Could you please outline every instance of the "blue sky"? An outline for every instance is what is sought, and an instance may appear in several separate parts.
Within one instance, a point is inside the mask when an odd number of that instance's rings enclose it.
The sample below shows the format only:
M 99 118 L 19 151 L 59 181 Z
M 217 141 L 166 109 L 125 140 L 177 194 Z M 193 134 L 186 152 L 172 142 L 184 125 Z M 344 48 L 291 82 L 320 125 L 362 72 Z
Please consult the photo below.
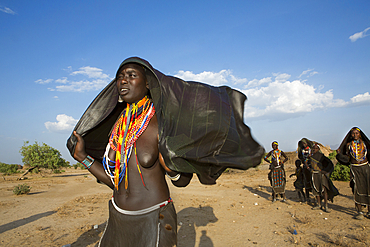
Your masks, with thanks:
M 244 92 L 248 98 L 245 107 L 245 123 L 251 127 L 253 137 L 264 146 L 267 151 L 271 149 L 271 142 L 277 139 L 283 151 L 294 151 L 302 136 L 336 148 L 351 127 L 358 126 L 370 137 L 370 1 L 143 1 L 6 1 L 0 0 L 0 101 L 0 162 L 21 164 L 20 148 L 24 141 L 45 143 L 61 151 L 63 158 L 75 164 L 64 145 L 77 121 L 94 98 L 114 76 L 119 64 L 126 58 L 133 56 L 142 57 L 163 73 L 180 77 L 186 80 L 196 80 L 215 85 L 226 85 Z

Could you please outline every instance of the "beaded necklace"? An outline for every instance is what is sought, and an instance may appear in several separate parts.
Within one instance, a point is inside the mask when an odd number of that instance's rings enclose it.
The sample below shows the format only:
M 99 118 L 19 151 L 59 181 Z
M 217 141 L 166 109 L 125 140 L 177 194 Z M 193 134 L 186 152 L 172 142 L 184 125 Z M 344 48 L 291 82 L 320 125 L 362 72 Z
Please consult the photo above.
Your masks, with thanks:
M 353 140 L 349 146 L 351 156 L 357 161 L 361 161 L 365 160 L 367 152 L 367 150 L 366 146 L 363 141 L 359 140 Z
M 305 160 L 307 160 L 309 157 L 311 153 L 311 150 L 309 146 L 305 147 L 302 151 L 302 154 Z
M 111 162 L 115 165 L 110 165 L 106 158 L 103 161 L 104 168 L 107 174 L 111 179 L 117 190 L 119 185 L 125 177 L 125 189 L 128 189 L 128 171 L 127 167 L 132 151 L 134 151 L 137 165 L 137 168 L 144 186 L 145 188 L 145 185 L 139 165 L 137 157 L 136 146 L 136 141 L 147 127 L 151 119 L 155 113 L 155 109 L 153 104 L 147 96 L 146 96 L 137 103 L 127 104 L 127 106 L 114 126 L 112 133 L 109 139 L 110 148 L 116 151 L 116 155 L 115 162 Z
M 281 151 L 278 149 L 274 150 L 273 149 L 272 158 L 273 159 L 275 159 L 277 163 L 277 165 L 279 165 L 281 160 Z

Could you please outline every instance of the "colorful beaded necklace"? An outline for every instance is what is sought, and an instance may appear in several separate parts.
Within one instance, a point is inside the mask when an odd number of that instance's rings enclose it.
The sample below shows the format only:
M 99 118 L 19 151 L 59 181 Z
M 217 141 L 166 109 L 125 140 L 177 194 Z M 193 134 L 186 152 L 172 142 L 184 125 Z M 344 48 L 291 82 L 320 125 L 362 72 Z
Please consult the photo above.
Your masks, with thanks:
M 309 146 L 305 147 L 302 151 L 302 156 L 303 156 L 305 160 L 307 160 L 311 154 L 311 148 Z
M 138 162 L 136 148 L 136 141 L 147 127 L 151 119 L 155 113 L 155 109 L 153 104 L 149 98 L 146 96 L 137 103 L 127 104 L 127 106 L 116 123 L 109 139 L 110 148 L 116 151 L 116 155 L 115 162 L 111 162 L 115 165 L 110 165 L 107 161 L 103 162 L 106 172 L 111 179 L 117 190 L 119 185 L 125 177 L 125 189 L 128 189 L 128 171 L 127 167 L 132 151 L 134 151 L 138 170 L 139 173 L 144 186 L 145 185 L 141 171 Z
M 273 159 L 275 159 L 278 165 L 281 163 L 281 151 L 278 149 L 274 150 L 273 149 L 272 158 Z
M 363 141 L 359 140 L 353 140 L 349 146 L 351 156 L 357 161 L 361 161 L 365 160 L 367 152 L 367 150 L 366 146 Z

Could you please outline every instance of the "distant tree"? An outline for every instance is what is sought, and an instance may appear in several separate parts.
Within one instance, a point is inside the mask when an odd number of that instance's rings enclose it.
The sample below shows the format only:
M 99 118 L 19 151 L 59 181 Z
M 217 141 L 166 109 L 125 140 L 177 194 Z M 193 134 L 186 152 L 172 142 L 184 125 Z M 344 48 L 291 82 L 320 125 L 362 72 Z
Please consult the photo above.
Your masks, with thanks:
M 33 145 L 29 145 L 29 141 L 25 141 L 23 146 L 19 149 L 22 156 L 22 160 L 23 164 L 32 168 L 42 168 L 51 169 L 54 171 L 58 170 L 62 167 L 68 167 L 69 163 L 65 159 L 61 158 L 61 154 L 58 150 L 51 147 L 44 143 L 40 146 L 36 141 Z

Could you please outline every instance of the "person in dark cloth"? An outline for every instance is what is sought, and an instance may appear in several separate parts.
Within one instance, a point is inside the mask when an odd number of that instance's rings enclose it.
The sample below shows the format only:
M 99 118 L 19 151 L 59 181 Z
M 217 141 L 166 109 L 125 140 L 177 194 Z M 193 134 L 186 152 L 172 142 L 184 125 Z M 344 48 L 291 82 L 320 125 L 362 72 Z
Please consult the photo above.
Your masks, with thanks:
M 229 167 L 243 169 L 257 166 L 265 150 L 251 137 L 249 128 L 243 123 L 244 95 L 227 87 L 214 87 L 200 83 L 183 81 L 177 78 L 164 75 L 155 69 L 146 61 L 140 58 L 134 57 L 124 60 L 119 67 L 115 78 L 94 100 L 80 119 L 67 142 L 67 146 L 72 156 L 84 165 L 98 180 L 107 185 L 113 190 L 113 196 L 109 203 L 109 219 L 98 246 L 175 246 L 177 242 L 177 219 L 176 214 L 165 177 L 166 174 L 175 186 L 183 187 L 188 185 L 195 172 L 202 184 L 215 184 L 218 177 Z
M 339 162 L 344 165 L 349 165 L 351 170 L 351 174 L 353 179 L 353 189 L 355 205 L 357 212 L 355 216 L 356 219 L 364 219 L 364 214 L 363 210 L 367 205 L 368 211 L 366 216 L 370 218 L 369 208 L 370 206 L 370 168 L 369 163 L 370 155 L 367 150 L 370 146 L 370 142 L 366 135 L 357 127 L 353 127 L 347 134 L 341 144 L 337 150 L 337 155 L 336 157 Z
M 310 160 L 309 158 L 311 154 L 311 150 L 313 146 L 313 142 L 309 140 L 306 138 L 302 138 L 298 143 L 298 162 L 301 162 L 303 170 L 303 177 L 304 181 L 305 195 L 307 202 L 310 202 L 310 193 L 312 190 L 311 177 L 311 173 L 309 168 L 309 164 Z
M 334 197 L 339 194 L 338 190 L 334 186 L 330 178 L 330 174 L 333 172 L 334 166 L 330 159 L 321 153 L 319 145 L 315 143 L 312 150 L 312 154 L 310 158 L 310 164 L 312 183 L 313 191 L 312 189 L 313 194 L 316 198 L 316 202 L 314 208 L 313 206 L 312 210 L 321 209 L 325 212 L 329 213 L 330 211 L 328 207 L 328 200 L 332 202 Z M 322 199 L 324 200 L 324 204 L 322 204 Z
M 286 180 L 286 176 L 284 167 L 284 163 L 288 160 L 288 158 L 285 153 L 278 148 L 278 142 L 275 140 L 272 144 L 273 151 L 272 149 L 264 158 L 266 162 L 270 163 L 270 168 L 269 166 L 270 171 L 268 175 L 268 178 L 272 187 L 272 201 L 275 202 L 277 198 L 277 195 L 280 195 L 283 199 L 284 203 L 286 201 L 285 190 Z M 281 158 L 283 157 L 284 159 Z
M 296 160 L 295 163 L 296 169 L 295 173 L 290 175 L 289 177 L 296 176 L 296 180 L 294 182 L 294 186 L 297 192 L 299 199 L 301 202 L 305 202 L 306 201 L 306 197 L 304 191 L 303 193 L 304 186 L 303 167 L 301 166 L 301 162 L 300 160 Z

